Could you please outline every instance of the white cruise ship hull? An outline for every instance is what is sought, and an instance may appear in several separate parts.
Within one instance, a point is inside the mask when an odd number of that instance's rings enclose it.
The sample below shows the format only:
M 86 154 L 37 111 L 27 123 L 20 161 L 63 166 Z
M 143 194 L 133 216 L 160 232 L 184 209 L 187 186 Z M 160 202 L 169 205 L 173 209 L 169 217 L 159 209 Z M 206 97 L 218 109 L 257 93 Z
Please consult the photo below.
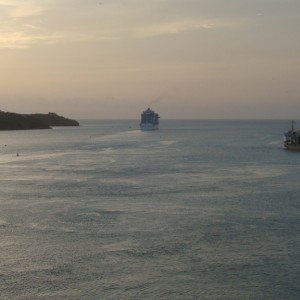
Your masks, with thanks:
M 140 129 L 146 131 L 154 130 L 158 130 L 158 126 L 157 124 L 145 123 L 141 123 L 140 125 Z

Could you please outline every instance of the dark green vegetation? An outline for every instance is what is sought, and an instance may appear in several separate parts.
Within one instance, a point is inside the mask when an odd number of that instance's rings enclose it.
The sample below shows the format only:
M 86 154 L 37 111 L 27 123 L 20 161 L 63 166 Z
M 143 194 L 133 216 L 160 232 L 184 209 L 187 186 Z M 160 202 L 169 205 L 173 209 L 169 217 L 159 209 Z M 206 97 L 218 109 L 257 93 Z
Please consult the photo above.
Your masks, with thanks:
M 38 129 L 51 129 L 52 126 L 79 126 L 79 123 L 77 121 L 62 117 L 54 113 L 42 114 L 19 114 L 7 112 L 0 111 L 0 130 L 15 130 Z

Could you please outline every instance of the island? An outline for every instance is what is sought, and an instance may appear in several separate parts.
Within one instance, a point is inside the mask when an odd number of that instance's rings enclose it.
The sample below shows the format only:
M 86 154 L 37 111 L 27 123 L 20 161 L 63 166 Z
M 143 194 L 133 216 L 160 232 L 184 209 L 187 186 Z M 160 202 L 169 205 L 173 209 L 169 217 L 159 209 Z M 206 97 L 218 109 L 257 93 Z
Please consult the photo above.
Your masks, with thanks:
M 56 126 L 79 126 L 79 123 L 75 120 L 70 119 L 60 116 L 55 113 L 51 112 L 47 114 L 39 114 L 41 113 L 33 114 L 19 114 L 10 112 L 6 112 L 0 111 L 0 130 L 18 130 L 41 129 L 50 129 Z

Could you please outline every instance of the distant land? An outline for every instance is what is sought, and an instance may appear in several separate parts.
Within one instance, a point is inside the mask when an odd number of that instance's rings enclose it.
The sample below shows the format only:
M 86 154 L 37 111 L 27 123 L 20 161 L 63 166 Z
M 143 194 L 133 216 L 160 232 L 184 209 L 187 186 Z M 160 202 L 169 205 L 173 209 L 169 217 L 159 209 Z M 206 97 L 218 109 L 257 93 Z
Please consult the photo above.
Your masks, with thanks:
M 47 114 L 20 114 L 0 111 L 0 130 L 18 130 L 41 129 L 50 129 L 55 126 L 79 126 L 79 123 L 75 120 L 70 119 L 60 116 L 55 113 L 51 112 Z

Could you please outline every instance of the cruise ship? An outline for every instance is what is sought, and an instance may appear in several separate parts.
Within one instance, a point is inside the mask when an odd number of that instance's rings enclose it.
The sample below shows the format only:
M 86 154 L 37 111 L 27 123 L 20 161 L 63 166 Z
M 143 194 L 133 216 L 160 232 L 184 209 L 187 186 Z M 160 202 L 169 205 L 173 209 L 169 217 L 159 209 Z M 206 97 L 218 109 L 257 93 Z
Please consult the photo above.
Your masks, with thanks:
M 149 108 L 148 109 L 142 112 L 141 116 L 140 129 L 143 130 L 157 130 L 159 125 L 159 115 L 154 111 Z
M 284 147 L 289 150 L 291 150 L 300 151 L 300 130 L 299 130 L 294 127 L 294 121 L 292 121 L 291 129 L 288 132 L 284 133 Z

